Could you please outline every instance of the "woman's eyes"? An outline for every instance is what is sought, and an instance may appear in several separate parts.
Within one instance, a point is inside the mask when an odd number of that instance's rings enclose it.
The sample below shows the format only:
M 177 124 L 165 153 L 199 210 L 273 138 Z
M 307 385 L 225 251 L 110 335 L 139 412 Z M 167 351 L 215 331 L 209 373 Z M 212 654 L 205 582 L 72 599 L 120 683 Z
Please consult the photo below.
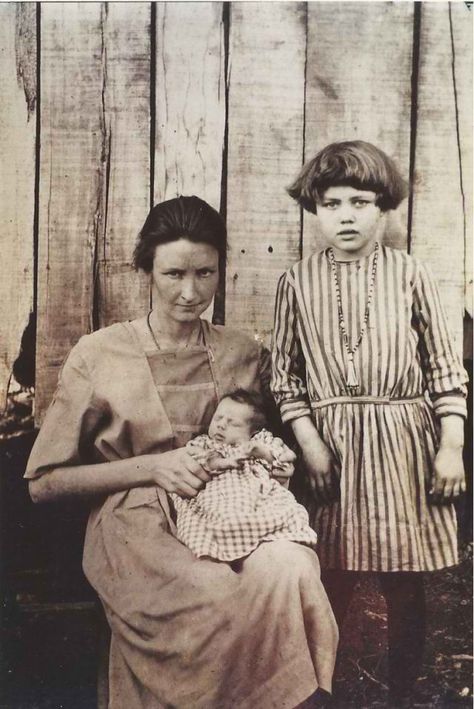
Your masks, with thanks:
M 178 279 L 184 277 L 185 273 L 183 271 L 175 270 L 164 271 L 164 275 L 174 279 Z M 205 268 L 199 269 L 196 273 L 199 278 L 207 278 L 214 274 L 216 270 Z

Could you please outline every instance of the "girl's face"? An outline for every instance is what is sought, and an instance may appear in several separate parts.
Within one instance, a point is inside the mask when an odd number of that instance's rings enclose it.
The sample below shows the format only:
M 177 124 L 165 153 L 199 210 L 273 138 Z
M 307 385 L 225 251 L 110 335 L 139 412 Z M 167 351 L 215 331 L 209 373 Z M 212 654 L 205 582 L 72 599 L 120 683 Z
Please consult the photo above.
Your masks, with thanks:
M 317 217 L 324 236 L 334 251 L 336 259 L 346 261 L 353 260 L 367 255 L 371 253 L 377 240 L 378 228 L 382 213 L 380 209 L 376 204 L 377 194 L 372 191 L 356 189 L 350 186 L 333 186 L 326 190 L 321 201 L 317 203 Z
M 156 298 L 153 306 L 159 312 L 160 317 L 182 323 L 192 322 L 198 319 L 209 305 L 217 289 L 219 276 L 218 267 L 218 251 L 212 246 L 205 243 L 194 243 L 183 237 L 176 241 L 158 245 L 155 251 L 152 274 L 156 290 Z

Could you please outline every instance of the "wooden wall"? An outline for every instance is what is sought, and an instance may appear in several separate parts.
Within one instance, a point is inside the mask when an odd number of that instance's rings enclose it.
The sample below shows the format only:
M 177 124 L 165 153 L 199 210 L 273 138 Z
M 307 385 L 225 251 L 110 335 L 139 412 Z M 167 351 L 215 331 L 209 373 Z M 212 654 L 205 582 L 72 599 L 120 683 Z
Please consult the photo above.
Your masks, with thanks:
M 274 293 L 279 274 L 303 254 L 322 245 L 313 217 L 302 214 L 284 191 L 305 159 L 330 141 L 358 138 L 375 142 L 393 156 L 413 185 L 412 195 L 387 222 L 386 241 L 426 259 L 436 274 L 459 348 L 465 308 L 472 316 L 472 15 L 466 3 L 354 2 L 247 2 L 139 3 L 0 3 L 0 210 L 2 249 L 0 264 L 0 394 L 3 399 L 31 308 L 37 311 L 36 416 L 39 421 L 51 397 L 63 357 L 82 333 L 147 310 L 151 298 L 148 281 L 131 271 L 130 260 L 136 236 L 151 203 L 180 194 L 199 194 L 226 215 L 231 248 L 219 310 L 221 318 L 268 341 L 271 333 Z

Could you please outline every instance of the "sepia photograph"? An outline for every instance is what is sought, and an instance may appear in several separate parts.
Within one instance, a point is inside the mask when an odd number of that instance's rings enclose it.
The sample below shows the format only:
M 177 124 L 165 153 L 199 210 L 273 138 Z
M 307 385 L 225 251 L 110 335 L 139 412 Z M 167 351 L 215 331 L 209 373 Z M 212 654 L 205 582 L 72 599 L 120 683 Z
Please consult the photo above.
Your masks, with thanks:
M 473 2 L 352 0 L 120 1 L 109 2 L 0 2 L 0 709 L 455 709 L 473 704 L 472 360 L 473 356 Z

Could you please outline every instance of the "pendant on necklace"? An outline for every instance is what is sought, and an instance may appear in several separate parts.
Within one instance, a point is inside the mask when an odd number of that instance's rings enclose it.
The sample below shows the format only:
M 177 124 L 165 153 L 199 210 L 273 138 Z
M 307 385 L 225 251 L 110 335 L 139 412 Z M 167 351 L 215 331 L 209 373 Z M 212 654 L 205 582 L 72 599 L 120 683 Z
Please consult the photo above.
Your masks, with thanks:
M 353 392 L 354 392 L 358 389 L 359 385 L 354 364 L 353 353 L 349 351 L 348 356 L 348 363 L 346 383 L 347 387 Z

